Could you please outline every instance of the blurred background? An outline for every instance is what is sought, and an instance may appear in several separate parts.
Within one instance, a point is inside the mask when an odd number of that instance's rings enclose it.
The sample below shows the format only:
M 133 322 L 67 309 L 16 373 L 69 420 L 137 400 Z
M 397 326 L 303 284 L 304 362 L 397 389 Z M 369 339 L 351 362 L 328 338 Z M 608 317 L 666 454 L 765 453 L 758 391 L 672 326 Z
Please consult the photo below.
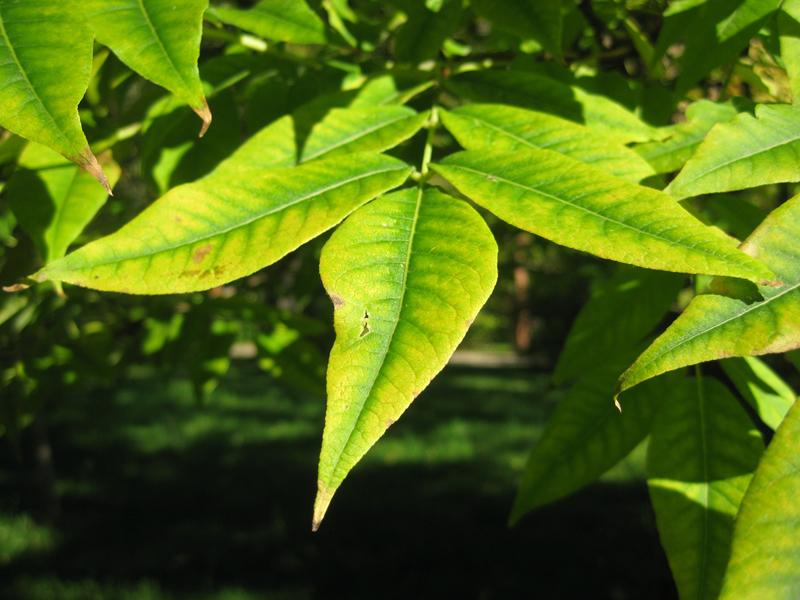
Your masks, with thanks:
M 520 473 L 554 406 L 565 393 L 550 376 L 573 320 L 594 287 L 608 278 L 614 267 L 519 232 L 486 215 L 501 248 L 499 285 L 449 366 L 351 474 L 317 535 L 309 532 L 323 419 L 326 357 L 333 342 L 332 309 L 320 282 L 317 263 L 326 235 L 263 272 L 205 293 L 146 298 L 40 286 L 0 297 L 0 597 L 42 600 L 57 598 L 186 599 L 325 598 L 674 598 L 676 593 L 657 536 L 645 486 L 642 446 L 585 491 L 529 515 L 511 530 L 506 524 Z M 212 22 L 206 26 L 201 67 L 215 121 L 206 138 L 197 141 L 197 117 L 158 88 L 136 77 L 104 48 L 97 46 L 94 77 L 80 111 L 88 137 L 106 162 L 122 167 L 116 191 L 75 244 L 112 232 L 168 189 L 205 175 L 255 131 L 289 111 L 310 127 L 332 106 L 344 106 L 371 77 L 388 77 L 399 91 L 429 82 L 432 70 L 344 62 L 336 47 L 265 46 Z M 646 97 L 652 124 L 668 124 L 675 114 L 675 99 L 653 93 L 657 82 L 638 80 L 638 52 L 624 21 L 630 2 L 576 2 L 565 31 L 574 59 L 591 66 L 580 83 L 634 108 Z M 4 133 L 0 138 L 0 285 L 11 285 L 43 264 L 42 249 L 13 209 L 20 202 L 47 208 L 50 192 L 38 182 L 43 168 L 26 165 L 24 141 Z M 488 56 L 549 72 L 537 48 L 466 13 L 444 28 L 443 62 Z M 366 2 L 351 3 L 373 18 L 351 23 L 336 36 L 354 35 L 364 57 L 404 52 L 385 40 L 386 13 L 417 14 L 412 2 Z M 767 56 L 756 43 L 738 73 L 713 72 L 694 95 L 711 98 L 783 93 L 752 74 Z M 734 212 L 717 202 L 713 219 L 740 236 L 790 192 L 777 186 L 747 194 L 747 210 Z M 643 32 L 657 33 L 663 2 L 634 2 Z M 419 135 L 392 153 L 417 164 L 424 141 Z M 410 105 L 426 111 L 441 90 L 423 88 Z M 452 150 L 452 141 L 441 133 L 436 152 Z

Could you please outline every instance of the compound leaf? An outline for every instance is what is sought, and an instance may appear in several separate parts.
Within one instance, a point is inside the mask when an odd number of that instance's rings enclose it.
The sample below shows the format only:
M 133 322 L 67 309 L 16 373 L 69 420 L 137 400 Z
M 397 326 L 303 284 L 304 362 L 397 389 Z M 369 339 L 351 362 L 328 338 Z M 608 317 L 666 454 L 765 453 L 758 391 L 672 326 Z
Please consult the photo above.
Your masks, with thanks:
M 481 104 L 470 104 L 458 108 L 451 112 L 440 110 L 443 124 L 455 137 L 461 146 L 469 150 L 485 149 L 490 151 L 513 152 L 519 149 L 534 148 L 549 149 L 603 169 L 611 174 L 636 182 L 655 173 L 645 160 L 628 147 L 614 142 L 586 127 L 555 116 L 505 105 Z
M 687 379 L 661 389 L 660 407 L 655 418 L 648 451 L 648 485 L 661 541 L 666 553 L 681 598 L 717 599 L 729 556 L 735 516 L 763 450 L 763 442 L 749 417 L 729 391 L 715 379 Z
M 722 600 L 732 600 L 742 598 L 769 598 L 773 600 L 793 600 L 800 594 L 800 508 L 797 501 L 800 495 L 800 403 L 795 402 L 763 456 L 745 496 L 735 526 L 731 559 L 725 577 L 721 596 Z
M 311 162 L 302 166 L 265 170 L 242 161 L 223 163 L 224 168 L 197 182 L 175 187 L 117 232 L 87 245 L 48 266 L 35 276 L 40 280 L 49 279 L 101 290 L 140 294 L 177 293 L 207 289 L 250 274 L 276 261 L 338 223 L 358 207 L 380 194 L 401 184 L 412 170 L 397 159 L 375 154 L 355 154 Z
M 91 74 L 93 45 L 91 33 L 69 3 L 58 0 L 0 0 L 0 121 L 0 125 L 25 138 L 48 146 L 88 171 L 110 191 L 106 178 L 83 133 L 77 107 L 87 88 Z
M 622 391 L 660 373 L 686 366 L 723 358 L 759 355 L 789 351 L 800 346 L 800 250 L 796 242 L 800 233 L 800 196 L 796 196 L 771 213 L 742 246 L 743 251 L 759 259 L 773 270 L 781 282 L 779 286 L 759 286 L 760 298 L 754 299 L 742 294 L 730 282 L 718 281 L 712 287 L 712 292 L 696 296 L 683 313 L 637 360 L 621 378 L 620 387 Z
M 715 126 L 666 191 L 679 199 L 705 194 L 739 190 L 774 183 L 800 181 L 800 171 L 797 167 L 800 156 L 800 107 L 787 105 L 758 105 L 754 116 L 748 113 L 741 113 L 727 123 Z
M 335 306 L 334 324 L 337 338 L 330 357 L 327 382 L 328 403 L 319 468 L 318 490 L 314 512 L 314 529 L 318 527 L 337 488 L 358 461 L 408 407 L 447 362 L 495 286 L 497 275 L 497 246 L 486 224 L 471 206 L 433 189 L 408 189 L 382 197 L 356 213 L 337 230 L 323 249 L 320 268 L 323 282 Z
M 200 50 L 203 14 L 208 6 L 208 0 L 80 0 L 80 6 L 98 41 L 109 47 L 124 63 L 144 77 L 169 90 L 192 108 L 203 121 L 202 136 L 210 124 L 212 117 L 205 98 L 197 64 Z
M 463 193 L 509 223 L 568 247 L 592 253 L 600 257 L 647 268 L 688 273 L 722 274 L 761 281 L 775 278 L 770 270 L 736 248 L 735 242 L 720 232 L 700 223 L 671 198 L 661 192 L 632 184 L 565 156 L 548 150 L 529 149 L 512 153 L 462 152 L 447 157 L 443 163 L 431 166 Z

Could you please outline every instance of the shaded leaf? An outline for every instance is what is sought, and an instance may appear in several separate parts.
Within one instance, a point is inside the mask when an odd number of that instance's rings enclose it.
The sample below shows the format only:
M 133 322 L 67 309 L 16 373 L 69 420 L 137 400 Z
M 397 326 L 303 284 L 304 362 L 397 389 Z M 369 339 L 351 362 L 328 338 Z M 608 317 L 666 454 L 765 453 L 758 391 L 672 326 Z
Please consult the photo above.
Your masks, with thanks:
M 591 93 L 577 86 L 535 73 L 507 70 L 482 70 L 461 74 L 447 81 L 446 85 L 462 98 L 475 102 L 510 104 L 556 115 L 594 129 L 619 143 L 642 142 L 658 138 L 657 132 L 622 105 L 602 95 Z
M 310 8 L 304 0 L 262 0 L 250 9 L 240 9 L 233 6 L 210 7 L 209 13 L 224 23 L 234 26 L 268 39 L 305 44 L 323 44 L 326 40 L 325 25 L 315 12 Z
M 755 409 L 761 420 L 773 430 L 777 429 L 796 399 L 796 395 L 784 380 L 763 361 L 754 357 L 746 357 L 723 360 L 720 364 L 739 392 L 751 406 Z
M 800 593 L 800 507 L 797 502 L 800 492 L 800 403 L 795 402 L 763 456 L 745 496 L 735 526 L 732 555 L 725 577 L 721 596 L 723 600 L 746 598 L 768 598 L 772 600 L 794 600 Z
M 568 247 L 592 253 L 601 257 L 647 268 L 688 273 L 722 274 L 759 281 L 774 278 L 770 270 L 737 249 L 734 241 L 718 231 L 703 225 L 665 194 L 627 182 L 555 152 L 530 149 L 513 153 L 462 152 L 447 157 L 443 163 L 431 166 L 463 193 L 511 224 Z
M 636 182 L 655 173 L 649 164 L 628 147 L 614 142 L 588 128 L 555 116 L 504 105 L 480 104 L 469 104 L 458 108 L 451 112 L 440 110 L 443 125 L 453 134 L 460 145 L 469 150 L 485 149 L 490 151 L 513 152 L 520 149 L 535 148 L 547 149 L 558 152 L 605 170 L 611 174 Z
M 729 556 L 735 516 L 763 449 L 761 437 L 746 413 L 726 388 L 715 379 L 687 379 L 663 389 L 653 427 L 648 453 L 648 485 L 661 541 L 666 553 L 681 598 L 717 599 Z
M 777 286 L 760 286 L 761 299 L 742 298 L 728 281 L 718 281 L 710 293 L 701 294 L 694 298 L 681 316 L 644 352 L 622 377 L 619 387 L 622 391 L 660 373 L 686 366 L 723 358 L 760 355 L 783 352 L 800 347 L 800 252 L 797 241 L 800 230 L 800 196 L 796 196 L 771 213 L 742 246 L 743 251 L 757 258 L 773 270 L 783 285 Z
M 462 0 L 444 0 L 439 2 L 438 10 L 432 10 L 428 3 L 417 0 L 392 0 L 407 16 L 407 21 L 396 31 L 395 48 L 395 55 L 398 60 L 419 63 L 436 57 L 446 39 L 455 32 L 459 25 L 462 9 Z
M 508 31 L 524 39 L 533 39 L 540 43 L 542 47 L 557 56 L 561 56 L 562 52 L 561 46 L 563 25 L 562 6 L 561 0 L 473 0 L 472 4 L 477 13 L 493 23 L 497 28 Z
M 335 306 L 334 322 L 337 336 L 328 367 L 328 403 L 319 470 L 318 491 L 314 512 L 314 528 L 318 527 L 337 488 L 358 461 L 404 411 L 448 361 L 494 287 L 497 276 L 497 246 L 487 226 L 469 205 L 432 189 L 408 189 L 382 197 L 353 215 L 335 232 L 323 250 L 320 268 L 323 282 Z
M 19 158 L 19 168 L 11 178 L 4 192 L 11 205 L 20 225 L 32 238 L 39 248 L 43 261 L 48 263 L 65 255 L 68 247 L 79 235 L 107 200 L 108 194 L 104 189 L 98 186 L 92 176 L 47 147 L 30 143 Z M 107 156 L 100 155 L 101 161 L 112 187 L 120 176 L 120 168 Z
M 800 181 L 800 169 L 796 168 L 800 156 L 800 107 L 785 105 L 758 105 L 754 116 L 748 113 L 738 114 L 730 123 L 720 124 L 713 129 L 666 191 L 677 198 L 683 198 L 705 194 L 738 190 L 774 183 Z
M 117 232 L 87 245 L 48 266 L 35 276 L 40 280 L 49 279 L 102 290 L 139 294 L 177 293 L 207 289 L 248 275 L 274 262 L 338 223 L 351 212 L 374 197 L 401 184 L 409 176 L 410 168 L 396 159 L 380 155 L 355 154 L 350 156 L 316 161 L 297 167 L 265 170 L 242 161 L 222 163 L 227 167 L 197 182 L 172 189 Z
M 109 47 L 126 65 L 146 78 L 170 91 L 191 107 L 203 121 L 202 136 L 210 125 L 211 115 L 205 99 L 197 65 L 200 49 L 203 14 L 208 5 L 208 0 L 80 0 L 79 4 L 98 41 Z
M 0 125 L 17 134 L 30 140 L 48 146 L 85 169 L 109 189 L 107 181 L 83 134 L 77 107 L 87 88 L 91 74 L 93 45 L 91 33 L 69 3 L 58 0 L 0 0 L 0 82 Z

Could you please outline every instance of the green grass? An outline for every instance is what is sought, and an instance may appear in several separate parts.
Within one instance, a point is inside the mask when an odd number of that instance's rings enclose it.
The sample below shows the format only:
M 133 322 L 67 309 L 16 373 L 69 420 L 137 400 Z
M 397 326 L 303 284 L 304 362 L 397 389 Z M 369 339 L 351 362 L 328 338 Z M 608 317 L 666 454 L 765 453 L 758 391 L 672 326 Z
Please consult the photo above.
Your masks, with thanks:
M 138 372 L 121 390 L 79 398 L 60 398 L 50 412 L 50 428 L 63 515 L 52 530 L 36 524 L 18 507 L 26 505 L 24 470 L 5 452 L 0 474 L 4 512 L 0 512 L 0 596 L 24 600 L 85 598 L 235 600 L 257 598 L 491 598 L 536 597 L 671 598 L 675 594 L 657 541 L 642 479 L 642 448 L 598 484 L 571 498 L 536 512 L 510 531 L 505 523 L 519 473 L 559 394 L 548 390 L 548 377 L 518 370 L 481 370 L 451 367 L 434 383 L 347 479 L 318 535 L 309 532 L 324 408 L 323 399 L 287 392 L 256 372 L 238 368 L 204 406 L 196 404 L 187 381 L 160 382 L 147 372 Z

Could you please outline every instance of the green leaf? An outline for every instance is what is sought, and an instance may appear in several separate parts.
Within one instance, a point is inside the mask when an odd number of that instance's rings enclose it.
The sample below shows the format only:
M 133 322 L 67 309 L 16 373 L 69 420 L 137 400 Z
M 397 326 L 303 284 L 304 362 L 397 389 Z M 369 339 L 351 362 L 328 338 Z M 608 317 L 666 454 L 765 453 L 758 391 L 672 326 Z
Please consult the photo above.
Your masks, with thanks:
M 718 125 L 713 129 L 666 191 L 679 199 L 705 194 L 739 190 L 775 183 L 800 181 L 800 169 L 796 166 L 800 152 L 800 107 L 787 105 L 758 105 L 754 116 L 748 113 L 741 113 L 728 123 Z
M 253 7 L 245 10 L 231 6 L 213 7 L 209 9 L 208 13 L 223 22 L 268 39 L 304 44 L 323 44 L 326 40 L 325 25 L 315 12 L 311 10 L 304 0 L 262 0 Z
M 542 47 L 558 57 L 562 56 L 562 32 L 563 28 L 562 5 L 561 0 L 473 0 L 474 10 L 480 15 L 490 21 L 498 28 L 514 34 L 526 40 L 532 39 L 540 43 Z
M 521 71 L 503 70 L 484 70 L 464 73 L 446 81 L 446 86 L 462 98 L 476 102 L 509 104 L 552 114 L 587 126 L 619 143 L 644 142 L 657 138 L 657 132 L 622 105 L 604 96 L 588 92 L 577 85 L 572 85 L 538 74 Z
M 357 208 L 378 195 L 401 184 L 412 170 L 397 159 L 374 154 L 355 154 L 350 156 L 316 161 L 297 167 L 266 170 L 242 161 L 227 164 L 200 181 L 172 189 L 116 233 L 89 244 L 48 266 L 35 276 L 40 280 L 50 279 L 101 290 L 140 294 L 176 293 L 208 289 L 250 274 L 272 263 L 335 225 Z
M 578 379 L 596 366 L 599 355 L 605 361 L 615 362 L 628 356 L 634 347 L 638 344 L 658 325 L 670 308 L 683 284 L 685 278 L 675 274 L 643 270 L 621 266 L 610 278 L 603 277 L 593 289 L 591 298 L 584 306 L 573 324 L 557 363 L 553 376 L 556 384 Z
M 110 191 L 106 178 L 83 133 L 77 107 L 85 92 L 91 75 L 93 46 L 91 33 L 69 3 L 58 0 L 0 0 L 0 122 L 1 126 L 23 137 L 51 148 L 88 171 Z
M 800 94 L 800 0 L 784 0 L 778 15 L 777 21 L 780 41 L 780 54 L 787 72 L 795 104 Z
M 661 541 L 666 553 L 681 598 L 717 599 L 729 556 L 735 516 L 763 449 L 761 437 L 746 413 L 726 388 L 715 379 L 686 379 L 674 385 L 663 387 L 658 397 L 660 407 L 655 418 L 648 453 L 648 485 Z
M 648 163 L 628 147 L 614 142 L 588 128 L 555 116 L 504 105 L 472 104 L 460 107 L 451 112 L 443 110 L 439 113 L 445 126 L 462 146 L 469 150 L 485 149 L 490 151 L 513 152 L 520 149 L 535 148 L 547 149 L 558 152 L 605 170 L 609 173 L 631 181 L 637 182 L 655 173 Z
M 107 200 L 108 193 L 97 185 L 92 176 L 47 147 L 30 143 L 19 158 L 19 169 L 13 174 L 4 192 L 11 205 L 20 225 L 31 237 L 37 245 L 46 264 L 65 255 L 68 247 L 79 235 Z M 120 174 L 120 168 L 107 156 L 100 156 L 111 186 L 115 184 Z
M 318 527 L 337 488 L 358 461 L 408 407 L 447 362 L 495 286 L 497 275 L 497 246 L 486 224 L 469 205 L 432 189 L 408 189 L 382 197 L 356 213 L 335 232 L 323 250 L 320 268 L 324 284 L 335 306 L 334 324 L 337 336 L 328 367 L 328 404 L 319 469 L 318 491 L 314 512 L 314 529 Z
M 202 32 L 203 14 L 208 6 L 208 0 L 80 0 L 80 5 L 98 41 L 110 48 L 119 59 L 142 76 L 167 89 L 191 107 L 204 122 L 199 136 L 202 137 L 210 125 L 212 116 L 205 98 L 197 64 L 199 56 Z
M 800 592 L 800 508 L 797 501 L 800 496 L 800 463 L 798 459 L 798 441 L 800 437 L 800 403 L 796 402 L 779 428 L 763 456 L 745 496 L 735 525 L 732 554 L 724 580 L 721 600 L 733 600 L 743 598 L 768 598 L 772 600 L 795 600 Z
M 734 241 L 722 233 L 700 223 L 671 198 L 658 191 L 636 185 L 606 174 L 595 168 L 551 151 L 530 149 L 510 154 L 471 151 L 454 154 L 432 168 L 455 185 L 457 189 L 507 222 L 565 246 L 591 253 L 604 258 L 647 268 L 688 273 L 721 274 L 761 281 L 774 278 L 769 269 L 737 249 Z
M 686 122 L 670 127 L 670 135 L 666 140 L 650 142 L 636 146 L 635 150 L 654 168 L 657 174 L 670 173 L 679 170 L 693 155 L 714 125 L 731 121 L 737 114 L 737 110 L 732 104 L 712 102 L 708 100 L 700 100 L 690 105 L 686 111 Z
M 446 38 L 453 34 L 458 28 L 462 12 L 462 0 L 443 0 L 439 9 L 435 11 L 419 0 L 392 0 L 407 16 L 407 21 L 397 30 L 395 44 L 395 55 L 398 60 L 419 63 L 435 58 Z
M 683 313 L 636 361 L 623 376 L 620 382 L 620 392 L 663 372 L 686 366 L 723 358 L 749 356 L 783 352 L 800 347 L 800 251 L 797 241 L 800 230 L 800 196 L 796 196 L 771 213 L 742 246 L 742 250 L 755 257 L 771 268 L 782 282 L 780 286 L 760 286 L 761 299 L 742 298 L 730 282 L 718 281 L 712 287 L 712 292 L 696 296 Z
M 773 430 L 777 429 L 796 399 L 796 395 L 786 382 L 762 360 L 753 357 L 735 358 L 721 361 L 720 365 L 736 387 L 739 392 L 756 411 L 760 419 Z
M 625 364 L 608 363 L 585 372 L 585 377 L 575 384 L 558 404 L 529 457 L 510 516 L 511 524 L 515 523 L 527 512 L 573 493 L 595 480 L 625 457 L 648 435 L 660 390 L 665 384 L 663 379 L 637 391 L 637 397 L 626 404 L 621 414 L 615 407 L 613 401 L 614 380 Z

